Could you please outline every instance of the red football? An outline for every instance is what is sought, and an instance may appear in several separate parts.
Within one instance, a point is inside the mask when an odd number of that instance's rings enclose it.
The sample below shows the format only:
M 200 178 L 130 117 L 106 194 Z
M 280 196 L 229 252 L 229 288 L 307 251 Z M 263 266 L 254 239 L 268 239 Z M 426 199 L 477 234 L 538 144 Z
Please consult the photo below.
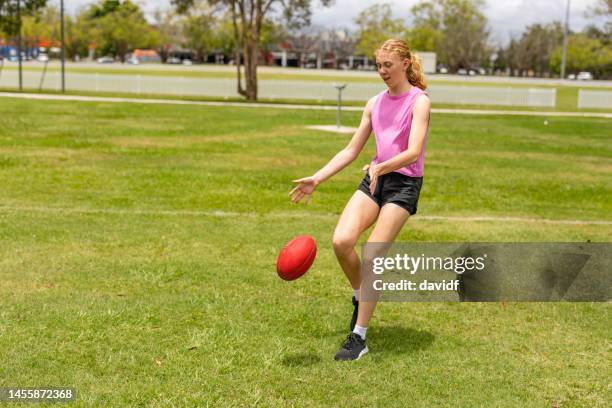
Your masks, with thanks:
M 307 235 L 303 235 L 295 238 L 288 242 L 279 253 L 277 261 L 277 274 L 283 279 L 288 281 L 297 279 L 305 273 L 311 266 L 316 256 L 316 243 L 313 237 Z

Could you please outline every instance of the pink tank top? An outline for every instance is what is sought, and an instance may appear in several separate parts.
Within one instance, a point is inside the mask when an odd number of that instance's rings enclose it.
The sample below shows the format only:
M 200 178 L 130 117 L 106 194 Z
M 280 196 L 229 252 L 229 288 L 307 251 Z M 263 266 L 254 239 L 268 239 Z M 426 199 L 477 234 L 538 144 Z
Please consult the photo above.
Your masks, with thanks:
M 413 109 L 418 95 L 427 93 L 414 85 L 408 92 L 395 96 L 389 95 L 388 90 L 381 92 L 375 102 L 372 114 L 372 125 L 375 137 L 377 154 L 372 161 L 372 165 L 391 159 L 407 149 L 413 114 Z M 394 171 L 412 177 L 422 177 L 424 172 L 424 163 L 425 145 L 429 131 L 428 127 L 423 144 L 422 149 L 417 161 L 405 167 L 400 168 Z

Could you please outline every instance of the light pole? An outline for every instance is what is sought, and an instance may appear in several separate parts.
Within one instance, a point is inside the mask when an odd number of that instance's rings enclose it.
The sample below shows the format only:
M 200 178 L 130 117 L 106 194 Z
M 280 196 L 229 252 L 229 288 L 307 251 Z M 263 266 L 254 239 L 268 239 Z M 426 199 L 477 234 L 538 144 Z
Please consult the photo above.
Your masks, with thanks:
M 60 52 L 61 60 L 61 87 L 62 93 L 65 93 L 65 50 L 64 27 L 64 1 L 62 0 L 60 2 L 60 10 L 61 42 L 61 54 Z
M 21 35 L 21 25 L 20 4 L 20 0 L 17 0 L 17 52 L 18 66 L 19 86 L 19 90 L 22 91 L 23 89 L 22 66 L 21 45 L 22 40 Z
M 567 56 L 568 31 L 569 24 L 570 6 L 570 0 L 567 0 L 566 12 L 564 29 L 563 40 L 563 46 L 561 66 L 561 80 L 565 79 L 566 60 Z
M 337 128 L 341 128 L 341 101 L 342 101 L 341 97 L 342 91 L 346 88 L 347 84 L 334 84 L 334 86 L 338 91 L 337 107 L 336 124 Z

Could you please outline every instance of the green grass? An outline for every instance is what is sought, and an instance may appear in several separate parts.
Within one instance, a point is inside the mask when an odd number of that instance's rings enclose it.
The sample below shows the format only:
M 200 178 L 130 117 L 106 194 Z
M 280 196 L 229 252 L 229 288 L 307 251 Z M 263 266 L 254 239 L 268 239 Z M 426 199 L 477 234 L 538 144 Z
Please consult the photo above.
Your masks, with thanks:
M 350 290 L 334 258 L 330 239 L 340 212 L 361 178 L 360 168 L 374 153 L 372 140 L 357 161 L 319 189 L 308 207 L 290 205 L 287 195 L 293 178 L 311 174 L 347 143 L 347 137 L 306 130 L 303 125 L 334 123 L 334 112 L 242 108 L 35 101 L 0 98 L 0 158 L 0 376 L 3 386 L 74 386 L 79 396 L 75 406 L 388 406 L 605 407 L 610 401 L 609 303 L 380 303 L 368 334 L 371 352 L 356 364 L 338 364 L 331 358 L 345 335 L 350 311 Z M 466 116 L 434 114 L 432 120 L 419 213 L 404 227 L 398 241 L 611 241 L 610 225 L 579 225 L 532 222 L 470 222 L 421 220 L 418 215 L 476 216 L 482 215 L 581 220 L 611 220 L 612 122 L 606 119 L 554 118 L 545 126 L 541 117 Z M 302 279 L 288 284 L 275 276 L 275 259 L 281 245 L 301 232 L 315 236 L 320 250 L 314 266 Z M 345 113 L 347 124 L 357 125 L 359 113 Z

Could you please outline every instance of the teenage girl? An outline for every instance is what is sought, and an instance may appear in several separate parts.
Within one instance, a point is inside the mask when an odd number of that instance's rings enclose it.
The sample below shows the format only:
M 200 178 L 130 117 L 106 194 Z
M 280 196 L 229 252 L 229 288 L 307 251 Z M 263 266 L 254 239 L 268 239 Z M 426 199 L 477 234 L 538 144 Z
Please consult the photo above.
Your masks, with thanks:
M 336 227 L 333 237 L 333 247 L 338 261 L 353 289 L 353 300 L 354 310 L 350 325 L 351 332 L 335 356 L 335 360 L 356 360 L 368 352 L 366 341 L 366 331 L 377 301 L 359 301 L 362 280 L 360 272 L 361 265 L 355 246 L 361 234 L 376 222 L 367 242 L 392 243 L 409 217 L 417 212 L 417 205 L 423 178 L 425 145 L 428 133 L 430 114 L 430 102 L 420 60 L 403 40 L 391 39 L 384 42 L 375 54 L 377 70 L 387 89 L 370 99 L 365 106 L 359 127 L 346 147 L 335 155 L 328 163 L 313 175 L 293 181 L 297 184 L 290 194 L 292 201 L 296 203 L 303 199 L 307 203 L 317 186 L 343 169 L 357 158 L 373 130 L 376 144 L 376 155 L 369 165 L 365 167 L 366 173 L 358 188 L 346 205 Z

